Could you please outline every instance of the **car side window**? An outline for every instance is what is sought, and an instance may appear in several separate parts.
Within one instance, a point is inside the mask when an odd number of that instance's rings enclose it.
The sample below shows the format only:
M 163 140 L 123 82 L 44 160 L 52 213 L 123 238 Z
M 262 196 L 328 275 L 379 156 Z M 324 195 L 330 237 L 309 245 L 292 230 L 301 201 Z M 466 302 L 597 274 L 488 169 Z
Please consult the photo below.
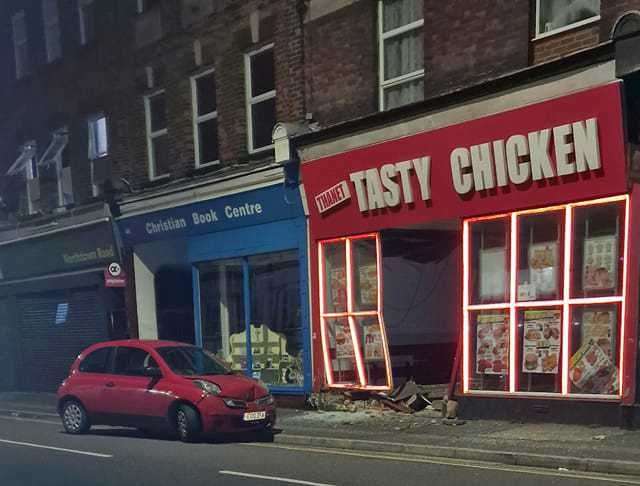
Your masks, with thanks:
M 94 351 L 87 356 L 79 365 L 79 371 L 87 373 L 108 373 L 111 354 L 113 348 L 109 347 L 105 347 Z
M 118 374 L 136 376 L 144 376 L 144 369 L 147 367 L 158 367 L 157 363 L 151 355 L 143 349 L 130 347 L 119 347 L 117 349 L 115 361 L 115 373 Z

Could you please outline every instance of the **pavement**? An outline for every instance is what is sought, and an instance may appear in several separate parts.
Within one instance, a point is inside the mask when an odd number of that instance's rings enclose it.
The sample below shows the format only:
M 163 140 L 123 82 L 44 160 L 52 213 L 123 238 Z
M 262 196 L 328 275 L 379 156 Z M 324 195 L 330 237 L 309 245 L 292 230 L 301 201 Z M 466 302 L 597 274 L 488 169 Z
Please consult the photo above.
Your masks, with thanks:
M 427 410 L 409 415 L 389 411 L 371 410 L 352 412 L 322 412 L 279 408 L 278 433 L 274 445 L 284 447 L 346 451 L 356 454 L 389 454 L 421 460 L 452 460 L 467 463 L 482 462 L 502 465 L 506 467 L 534 467 L 548 470 L 626 475 L 640 478 L 640 431 L 628 430 L 612 427 L 572 425 L 545 423 L 522 423 L 486 420 L 468 421 L 443 421 L 438 412 Z M 21 420 L 59 422 L 55 410 L 55 395 L 45 394 L 0 393 L 0 418 Z

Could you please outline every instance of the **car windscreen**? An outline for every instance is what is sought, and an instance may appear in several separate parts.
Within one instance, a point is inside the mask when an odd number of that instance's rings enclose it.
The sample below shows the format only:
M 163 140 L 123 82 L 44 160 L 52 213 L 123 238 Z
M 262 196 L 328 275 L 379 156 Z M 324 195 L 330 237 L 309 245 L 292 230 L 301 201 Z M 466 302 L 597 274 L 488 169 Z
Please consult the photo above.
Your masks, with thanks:
M 232 372 L 222 364 L 208 354 L 201 348 L 188 346 L 171 346 L 158 348 L 157 351 L 174 373 L 187 376 L 192 375 L 212 375 L 229 374 Z

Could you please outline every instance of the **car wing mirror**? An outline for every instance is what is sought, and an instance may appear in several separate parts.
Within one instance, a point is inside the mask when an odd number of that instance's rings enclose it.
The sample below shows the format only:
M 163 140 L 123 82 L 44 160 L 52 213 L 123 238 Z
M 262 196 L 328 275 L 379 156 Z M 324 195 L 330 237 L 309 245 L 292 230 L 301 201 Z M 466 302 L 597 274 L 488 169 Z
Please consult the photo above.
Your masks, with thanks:
M 145 367 L 143 371 L 144 376 L 150 377 L 153 378 L 158 379 L 162 377 L 162 373 L 159 367 Z

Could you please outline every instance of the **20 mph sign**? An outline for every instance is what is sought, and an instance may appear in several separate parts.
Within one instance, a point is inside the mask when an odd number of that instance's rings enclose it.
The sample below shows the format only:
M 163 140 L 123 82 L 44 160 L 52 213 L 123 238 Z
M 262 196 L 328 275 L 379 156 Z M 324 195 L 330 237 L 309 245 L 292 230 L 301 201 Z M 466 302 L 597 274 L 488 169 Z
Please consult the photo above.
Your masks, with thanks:
M 126 276 L 120 264 L 116 262 L 112 262 L 114 263 L 110 263 L 104 273 L 105 277 L 105 287 L 126 287 Z

